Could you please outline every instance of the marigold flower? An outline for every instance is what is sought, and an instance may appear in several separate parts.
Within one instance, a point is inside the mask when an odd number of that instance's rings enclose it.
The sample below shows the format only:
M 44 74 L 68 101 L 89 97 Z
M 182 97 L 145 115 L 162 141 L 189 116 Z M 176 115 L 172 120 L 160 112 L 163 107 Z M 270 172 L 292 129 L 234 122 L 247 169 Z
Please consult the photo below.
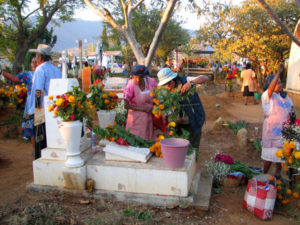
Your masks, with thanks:
M 281 148 L 280 150 L 275 153 L 275 156 L 279 158 L 283 157 L 283 152 Z
M 162 135 L 159 135 L 158 139 L 159 141 L 164 139 L 166 138 Z
M 102 98 L 106 99 L 107 97 L 107 95 L 106 94 L 102 94 Z
M 169 127 L 175 127 L 176 125 L 177 124 L 173 121 L 169 123 L 168 126 Z
M 160 104 L 159 107 L 160 109 L 164 109 L 164 105 Z
M 52 94 L 51 96 L 48 97 L 49 100 L 52 100 L 53 98 Z
M 278 185 L 282 184 L 282 181 L 281 180 L 277 180 L 277 184 L 280 184 Z
M 294 151 L 293 156 L 294 154 L 295 159 L 300 159 L 300 151 Z
M 280 201 L 283 203 L 281 204 L 287 204 L 291 201 L 287 199 L 285 200 Z
M 283 188 L 281 186 L 277 186 L 277 190 L 281 190 Z
M 54 111 L 53 114 L 55 118 L 58 114 L 58 111 Z
M 284 197 L 280 194 L 278 194 L 277 197 L 278 199 L 282 199 Z
M 74 96 L 70 96 L 68 99 L 69 102 L 71 103 L 75 103 L 75 97 Z
M 54 105 L 49 105 L 48 110 L 49 112 L 53 111 L 54 107 Z
M 293 195 L 293 197 L 298 199 L 299 198 L 299 194 L 296 192 L 294 192 Z
M 169 134 L 171 136 L 175 133 L 172 131 L 170 131 Z
M 291 195 L 292 193 L 291 189 L 288 189 L 287 192 L 288 195 Z
M 104 102 L 106 105 L 109 104 L 110 101 L 109 100 L 105 100 Z
M 110 128 L 112 126 L 109 124 L 106 126 Z
M 154 97 L 154 92 L 150 92 L 150 96 L 153 97 Z

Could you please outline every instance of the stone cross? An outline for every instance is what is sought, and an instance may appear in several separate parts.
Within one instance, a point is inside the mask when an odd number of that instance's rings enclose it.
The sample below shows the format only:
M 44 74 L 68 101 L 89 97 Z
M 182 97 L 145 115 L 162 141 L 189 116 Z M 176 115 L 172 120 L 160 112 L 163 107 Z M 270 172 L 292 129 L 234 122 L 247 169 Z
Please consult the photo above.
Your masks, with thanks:
M 98 63 L 99 66 L 102 67 L 102 60 L 103 48 L 101 40 L 98 40 L 97 45 L 97 49 Z
M 67 57 L 66 51 L 63 51 L 62 54 L 62 56 L 59 61 L 60 61 L 61 64 L 62 62 L 62 79 L 68 78 L 67 77 L 67 64 L 69 61 L 69 59 Z

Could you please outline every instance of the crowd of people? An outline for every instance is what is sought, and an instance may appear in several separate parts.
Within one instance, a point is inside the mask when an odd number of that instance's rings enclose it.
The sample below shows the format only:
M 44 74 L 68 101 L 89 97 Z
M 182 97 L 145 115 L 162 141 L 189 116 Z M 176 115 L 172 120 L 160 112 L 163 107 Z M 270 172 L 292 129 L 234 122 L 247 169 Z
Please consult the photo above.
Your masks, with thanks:
M 157 76 L 157 80 L 150 76 L 148 68 L 143 65 L 136 65 L 131 68 L 125 63 L 122 64 L 123 73 L 130 77 L 124 90 L 124 97 L 125 107 L 128 111 L 126 125 L 126 129 L 132 133 L 145 139 L 150 139 L 155 140 L 157 136 L 152 114 L 153 104 L 153 97 L 150 93 L 158 86 L 163 86 L 171 89 L 180 87 L 181 93 L 185 93 L 192 87 L 198 84 L 202 84 L 208 81 L 208 77 L 203 75 L 193 78 L 179 75 L 171 70 L 168 66 L 159 69 Z M 50 47 L 44 44 L 39 44 L 37 48 L 29 51 L 35 53 L 35 57 L 31 61 L 31 71 L 21 73 L 16 76 L 11 74 L 4 70 L 2 75 L 13 82 L 20 82 L 25 84 L 27 88 L 27 99 L 24 111 L 22 126 L 24 129 L 24 136 L 30 138 L 35 150 L 34 153 L 35 160 L 41 156 L 41 150 L 47 146 L 46 139 L 45 123 L 34 125 L 34 118 L 38 112 L 37 109 L 43 106 L 43 97 L 48 95 L 50 80 L 54 78 L 61 78 L 62 74 L 60 70 L 51 63 L 52 52 Z M 287 120 L 290 112 L 294 110 L 292 101 L 282 90 L 280 76 L 283 70 L 283 65 L 279 64 L 277 75 L 271 75 L 266 78 L 264 90 L 261 98 L 262 102 L 262 107 L 265 114 L 265 118 L 263 126 L 262 145 L 262 153 L 261 157 L 264 161 L 264 173 L 268 173 L 270 167 L 273 162 L 277 165 L 275 175 L 280 178 L 281 167 L 280 160 L 275 156 L 275 152 L 282 147 L 282 137 L 281 135 L 282 123 Z M 188 96 L 189 100 L 182 100 L 184 113 L 179 114 L 187 116 L 178 118 L 176 122 L 178 131 L 183 128 L 190 132 L 190 136 L 189 141 L 193 147 L 199 148 L 203 125 L 205 121 L 205 111 L 198 94 L 196 92 Z M 256 76 L 254 72 L 251 68 L 251 64 L 247 63 L 241 74 L 242 83 L 241 90 L 245 99 L 245 105 L 248 105 L 248 98 L 252 96 L 257 87 Z M 214 69 L 219 69 L 218 61 Z M 237 63 L 232 65 L 238 67 Z M 254 104 L 258 103 L 253 99 Z M 185 101 L 190 103 L 185 105 Z

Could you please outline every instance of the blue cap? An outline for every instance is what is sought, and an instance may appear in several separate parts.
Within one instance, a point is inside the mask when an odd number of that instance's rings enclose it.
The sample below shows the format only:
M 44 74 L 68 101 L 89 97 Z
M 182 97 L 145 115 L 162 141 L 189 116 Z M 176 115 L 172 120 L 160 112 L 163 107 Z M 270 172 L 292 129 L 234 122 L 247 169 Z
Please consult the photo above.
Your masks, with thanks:
M 135 65 L 131 70 L 130 75 L 145 76 L 146 67 L 143 65 Z

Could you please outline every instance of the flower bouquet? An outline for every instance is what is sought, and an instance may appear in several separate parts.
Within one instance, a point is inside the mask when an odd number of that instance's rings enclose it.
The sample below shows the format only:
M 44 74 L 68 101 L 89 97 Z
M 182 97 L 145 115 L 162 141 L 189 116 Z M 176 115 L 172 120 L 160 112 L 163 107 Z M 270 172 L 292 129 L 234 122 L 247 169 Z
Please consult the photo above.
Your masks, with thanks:
M 90 99 L 92 103 L 97 111 L 98 118 L 100 125 L 101 128 L 105 128 L 108 124 L 112 124 L 114 122 L 116 115 L 116 111 L 112 110 L 117 106 L 118 101 L 118 97 L 116 93 L 114 92 L 108 92 L 104 91 L 104 85 L 100 79 L 98 79 L 90 86 L 89 90 L 91 94 L 91 95 Z
M 81 121 L 85 118 L 90 119 L 93 108 L 92 102 L 88 100 L 87 94 L 78 89 L 80 88 L 78 87 L 73 87 L 73 90 L 61 95 L 59 95 L 54 98 L 54 96 L 49 96 L 50 104 L 48 108 L 49 113 L 50 112 L 54 111 L 53 112 L 54 117 L 60 117 L 62 120 L 64 122 L 80 120 Z
M 92 102 L 88 100 L 87 94 L 80 90 L 79 91 L 79 87 L 73 87 L 73 90 L 65 93 L 66 94 L 59 95 L 54 98 L 53 96 L 49 96 L 50 104 L 48 110 L 49 112 L 53 112 L 54 117 L 59 117 L 63 120 L 58 126 L 58 128 L 65 145 L 67 160 L 64 164 L 68 167 L 81 167 L 84 163 L 80 156 L 80 146 L 81 138 L 84 130 L 83 121 L 85 117 L 90 123 L 91 115 L 93 108 Z

